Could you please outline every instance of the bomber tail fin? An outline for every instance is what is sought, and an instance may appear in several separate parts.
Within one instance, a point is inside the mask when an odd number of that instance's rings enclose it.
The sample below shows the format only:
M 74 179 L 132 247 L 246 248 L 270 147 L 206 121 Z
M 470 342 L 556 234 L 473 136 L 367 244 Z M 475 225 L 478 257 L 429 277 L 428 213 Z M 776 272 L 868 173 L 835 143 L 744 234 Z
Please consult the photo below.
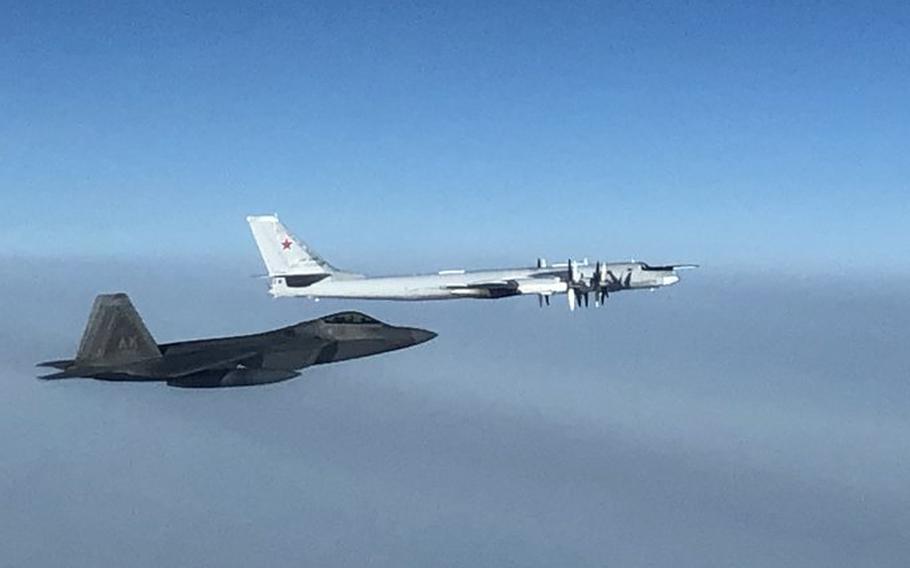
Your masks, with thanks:
M 74 364 L 78 366 L 106 366 L 124 364 L 161 357 L 161 352 L 127 295 L 123 293 L 97 295 L 83 335 Z
M 338 271 L 305 243 L 294 236 L 279 220 L 277 215 L 248 216 L 247 219 L 262 258 L 266 266 L 269 276 L 333 274 Z

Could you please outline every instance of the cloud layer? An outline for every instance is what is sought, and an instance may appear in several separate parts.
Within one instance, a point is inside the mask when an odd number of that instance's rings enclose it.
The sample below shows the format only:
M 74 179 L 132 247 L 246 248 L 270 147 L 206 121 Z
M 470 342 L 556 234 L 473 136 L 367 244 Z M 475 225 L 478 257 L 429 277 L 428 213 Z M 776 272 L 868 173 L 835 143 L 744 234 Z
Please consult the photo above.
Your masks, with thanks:
M 132 565 L 361 565 L 682 566 L 902 566 L 910 553 L 910 360 L 903 323 L 910 312 L 906 281 L 844 283 L 818 278 L 782 282 L 767 276 L 701 271 L 670 291 L 618 294 L 606 309 L 569 314 L 560 304 L 540 311 L 533 300 L 356 305 L 383 320 L 435 329 L 440 338 L 418 348 L 355 362 L 309 369 L 296 381 L 258 389 L 195 392 L 145 385 L 74 381 L 44 383 L 34 380 L 33 362 L 73 352 L 95 292 L 127 290 L 158 341 L 263 330 L 352 305 L 270 300 L 261 281 L 236 277 L 238 271 L 202 263 L 145 265 L 114 262 L 4 259 L 2 267 L 0 341 L 0 528 L 3 565 L 106 565 L 129 558 Z

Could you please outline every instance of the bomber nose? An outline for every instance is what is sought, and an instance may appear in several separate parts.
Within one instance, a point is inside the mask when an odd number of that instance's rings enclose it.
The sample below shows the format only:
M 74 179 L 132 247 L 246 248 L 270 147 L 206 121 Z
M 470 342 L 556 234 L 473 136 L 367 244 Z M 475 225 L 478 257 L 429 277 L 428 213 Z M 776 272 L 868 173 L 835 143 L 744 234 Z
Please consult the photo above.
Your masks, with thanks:
M 418 344 L 426 342 L 436 337 L 437 337 L 437 333 L 428 330 L 417 328 L 410 328 L 409 330 L 414 344 Z

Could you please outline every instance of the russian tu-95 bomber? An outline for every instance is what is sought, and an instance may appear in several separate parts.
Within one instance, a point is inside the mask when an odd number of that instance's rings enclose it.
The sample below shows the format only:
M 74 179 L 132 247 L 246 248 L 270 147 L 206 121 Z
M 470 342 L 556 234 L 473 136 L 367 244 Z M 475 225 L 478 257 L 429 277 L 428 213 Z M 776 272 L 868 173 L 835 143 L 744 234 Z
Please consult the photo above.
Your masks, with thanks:
M 678 271 L 696 267 L 690 264 L 673 264 L 653 266 L 643 262 L 569 262 L 549 265 L 544 259 L 538 259 L 536 266 L 482 270 L 443 270 L 435 273 L 411 275 L 370 276 L 338 269 L 326 261 L 303 241 L 297 238 L 281 223 L 275 214 L 246 217 L 268 273 L 271 296 L 278 297 L 334 298 L 420 301 L 464 298 L 493 299 L 522 295 L 536 295 L 541 306 L 548 304 L 553 294 L 566 294 L 570 310 L 590 304 L 592 297 L 594 305 L 603 305 L 610 294 L 625 290 L 655 289 L 675 284 L 680 280 Z

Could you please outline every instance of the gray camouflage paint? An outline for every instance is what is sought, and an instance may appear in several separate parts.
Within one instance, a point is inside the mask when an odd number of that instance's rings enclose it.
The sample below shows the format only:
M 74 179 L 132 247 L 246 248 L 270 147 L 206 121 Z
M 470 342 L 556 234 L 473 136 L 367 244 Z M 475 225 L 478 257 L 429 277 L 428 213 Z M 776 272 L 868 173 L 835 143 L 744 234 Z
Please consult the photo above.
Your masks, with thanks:
M 298 370 L 314 365 L 359 358 L 417 345 L 435 337 L 436 333 L 417 328 L 391 326 L 359 312 L 342 312 L 264 333 L 161 344 L 157 345 L 125 293 L 97 296 L 75 359 L 42 362 L 39 366 L 58 368 L 60 372 L 40 377 L 47 380 L 81 377 L 115 381 L 165 381 L 171 386 L 197 388 L 248 386 L 279 382 L 299 376 Z

